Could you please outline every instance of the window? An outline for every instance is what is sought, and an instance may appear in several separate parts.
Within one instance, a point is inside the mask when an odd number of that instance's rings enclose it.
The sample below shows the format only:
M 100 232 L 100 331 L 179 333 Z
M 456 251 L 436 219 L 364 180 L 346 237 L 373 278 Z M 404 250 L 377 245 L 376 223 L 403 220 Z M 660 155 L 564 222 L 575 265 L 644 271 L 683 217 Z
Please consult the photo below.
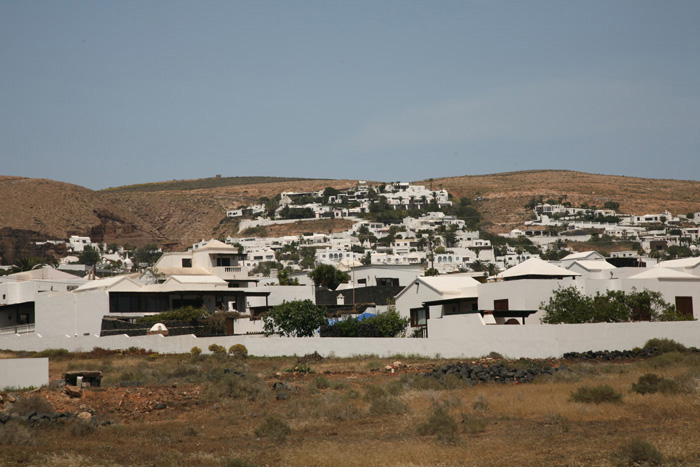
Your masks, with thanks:
M 686 316 L 693 317 L 693 310 L 692 297 L 685 297 L 677 296 L 675 299 L 676 303 L 676 307 L 680 315 Z
M 192 262 L 191 258 L 183 258 L 182 261 L 182 267 L 185 268 L 191 268 L 192 266 Z
M 376 279 L 378 287 L 379 286 L 399 286 L 399 279 L 397 278 L 378 278 Z M 398 259 L 396 259 L 396 262 L 398 262 Z
M 220 267 L 229 267 L 231 264 L 230 258 L 217 258 L 217 266 Z
M 509 310 L 509 306 L 508 299 L 502 299 L 498 300 L 494 300 L 494 306 L 493 311 L 507 311 Z
M 424 308 L 410 309 L 410 315 L 411 327 L 422 327 L 427 326 L 427 319 L 429 319 L 429 310 Z

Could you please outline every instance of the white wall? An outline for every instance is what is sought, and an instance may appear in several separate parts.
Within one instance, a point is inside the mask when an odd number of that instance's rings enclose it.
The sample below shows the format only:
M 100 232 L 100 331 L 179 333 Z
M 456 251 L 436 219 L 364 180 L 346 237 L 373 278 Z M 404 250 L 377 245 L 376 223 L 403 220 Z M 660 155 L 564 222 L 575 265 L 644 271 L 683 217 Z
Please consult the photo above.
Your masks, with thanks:
M 539 358 L 558 357 L 569 351 L 625 350 L 643 346 L 650 338 L 669 338 L 688 346 L 700 347 L 700 322 L 633 323 L 523 326 L 467 326 L 469 315 L 459 315 L 429 322 L 429 339 L 395 338 L 290 338 L 252 336 L 227 336 L 207 338 L 197 338 L 193 335 L 165 337 L 158 335 L 129 337 L 117 336 L 39 337 L 35 334 L 0 336 L 0 348 L 14 350 L 41 350 L 51 348 L 62 348 L 72 351 L 90 351 L 96 346 L 112 349 L 127 349 L 132 346 L 151 350 L 161 353 L 186 353 L 196 345 L 206 352 L 210 344 L 215 343 L 227 347 L 239 343 L 246 345 L 250 355 L 265 356 L 304 355 L 315 351 L 324 356 L 332 354 L 339 357 L 370 354 L 386 357 L 398 354 L 411 354 L 433 357 L 438 354 L 447 358 L 466 358 L 483 356 L 495 351 L 508 358 Z
M 108 292 L 101 290 L 93 290 L 79 293 L 47 293 L 37 295 L 35 305 L 35 332 L 43 337 L 74 335 L 80 336 L 86 334 L 100 335 L 102 317 L 109 313 L 109 301 Z
M 566 287 L 574 285 L 580 288 L 583 287 L 583 281 L 567 279 L 563 280 L 543 280 L 525 279 L 509 281 L 497 282 L 478 285 L 478 309 L 483 310 L 494 310 L 494 300 L 508 299 L 509 310 L 538 310 L 541 303 L 548 301 L 554 291 L 560 287 Z M 525 319 L 527 324 L 539 324 L 542 313 L 538 312 Z
M 24 358 L 22 359 L 0 359 L 0 390 L 13 389 L 20 389 L 32 387 L 40 387 L 49 385 L 49 358 Z

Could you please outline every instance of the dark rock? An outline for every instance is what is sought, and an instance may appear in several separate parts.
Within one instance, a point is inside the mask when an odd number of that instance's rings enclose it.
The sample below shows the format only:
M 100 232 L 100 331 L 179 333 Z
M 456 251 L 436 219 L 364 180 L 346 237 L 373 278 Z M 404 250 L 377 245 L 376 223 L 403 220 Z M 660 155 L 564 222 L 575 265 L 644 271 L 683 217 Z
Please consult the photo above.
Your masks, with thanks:
M 167 408 L 167 405 L 164 403 L 157 403 L 154 407 L 155 410 L 162 410 Z
M 279 400 L 286 400 L 290 398 L 290 394 L 287 392 L 282 391 L 278 391 L 276 394 L 276 399 Z

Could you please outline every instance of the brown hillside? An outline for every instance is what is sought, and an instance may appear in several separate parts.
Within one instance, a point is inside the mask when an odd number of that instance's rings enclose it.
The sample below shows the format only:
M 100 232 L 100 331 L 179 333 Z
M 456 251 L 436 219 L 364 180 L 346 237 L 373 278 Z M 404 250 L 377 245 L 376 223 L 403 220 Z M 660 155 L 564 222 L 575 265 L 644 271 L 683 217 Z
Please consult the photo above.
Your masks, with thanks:
M 261 197 L 272 198 L 281 192 L 288 191 L 306 191 L 319 190 L 331 185 L 339 189 L 353 187 L 357 182 L 346 180 L 304 180 L 276 183 L 265 183 L 250 185 L 241 185 L 184 191 L 128 192 L 113 193 L 103 192 L 104 198 L 123 206 L 133 214 L 151 225 L 174 248 L 186 247 L 202 239 L 211 238 L 214 234 L 218 237 L 236 234 L 235 228 L 217 228 L 229 209 L 234 209 L 240 205 L 256 204 Z
M 506 232 L 520 225 L 529 218 L 530 212 L 524 207 L 532 197 L 544 196 L 545 201 L 549 198 L 556 199 L 563 196 L 576 207 L 584 202 L 601 208 L 606 201 L 615 201 L 620 203 L 620 212 L 634 214 L 658 213 L 667 209 L 674 215 L 700 211 L 700 181 L 665 180 L 592 174 L 570 171 L 542 170 L 434 179 L 432 183 L 435 190 L 441 186 L 446 189 L 457 198 L 466 197 L 473 199 L 480 197 L 486 198 L 477 204 L 489 229 L 498 232 Z M 430 184 L 427 180 L 419 183 Z
M 12 177 L 0 177 L 0 226 L 3 230 L 3 246 L 0 246 L 0 253 L 5 264 L 13 262 L 16 256 L 22 256 L 22 252 L 28 251 L 26 245 L 14 245 L 17 241 L 25 244 L 28 238 L 32 241 L 42 241 L 50 239 L 66 239 L 71 235 L 89 235 L 94 241 L 129 243 L 136 245 L 162 240 L 159 234 L 147 223 L 136 217 L 118 203 L 106 199 L 96 192 L 79 186 L 49 180 Z M 7 254 L 11 251 L 18 253 Z
M 153 242 L 175 249 L 185 248 L 198 240 L 237 234 L 236 222 L 222 222 L 226 211 L 240 205 L 256 203 L 262 196 L 271 198 L 283 191 L 309 191 L 331 186 L 340 189 L 355 186 L 356 180 L 312 180 L 286 181 L 183 190 L 168 189 L 145 192 L 118 190 L 96 192 L 82 187 L 48 180 L 0 176 L 0 254 L 3 264 L 12 263 L 15 255 L 27 250 L 27 240 L 65 239 L 74 234 L 91 236 L 94 240 L 139 246 Z M 474 203 L 482 213 L 487 229 L 503 233 L 521 225 L 531 215 L 524 206 L 532 197 L 557 198 L 564 196 L 576 206 L 584 202 L 601 207 L 608 200 L 620 202 L 620 211 L 637 214 L 660 212 L 667 209 L 674 214 L 700 211 L 700 181 L 663 180 L 590 174 L 568 171 L 543 170 L 433 179 L 433 189 L 445 188 L 458 199 L 464 197 L 485 199 Z M 303 223 L 268 229 L 267 235 L 296 235 L 311 230 Z M 325 227 L 319 231 L 337 230 L 340 225 Z M 432 183 L 427 181 L 417 182 L 428 186 Z

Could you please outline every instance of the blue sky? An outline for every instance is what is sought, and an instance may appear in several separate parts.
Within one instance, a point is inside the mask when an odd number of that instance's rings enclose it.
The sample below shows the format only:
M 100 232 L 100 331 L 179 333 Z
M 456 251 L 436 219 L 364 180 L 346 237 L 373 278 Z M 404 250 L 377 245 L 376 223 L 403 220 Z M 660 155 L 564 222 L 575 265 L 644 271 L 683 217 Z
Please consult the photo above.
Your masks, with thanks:
M 419 179 L 533 169 L 569 169 L 587 172 L 661 178 L 700 180 L 700 1 L 582 1 L 328 1 L 18 1 L 0 0 L 0 174 L 61 180 L 95 189 L 142 182 L 209 177 L 255 175 L 412 181 Z

